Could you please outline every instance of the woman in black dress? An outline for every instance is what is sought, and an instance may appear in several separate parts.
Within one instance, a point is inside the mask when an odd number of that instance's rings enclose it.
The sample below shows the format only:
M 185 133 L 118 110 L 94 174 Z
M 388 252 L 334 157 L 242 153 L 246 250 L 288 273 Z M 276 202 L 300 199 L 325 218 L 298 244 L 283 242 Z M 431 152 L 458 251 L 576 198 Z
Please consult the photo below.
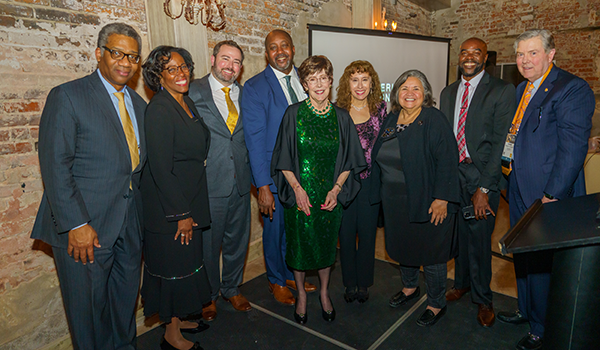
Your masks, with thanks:
M 416 322 L 421 326 L 431 326 L 446 313 L 445 287 L 447 275 L 447 261 L 456 256 L 456 245 L 454 241 L 454 227 L 459 198 L 458 171 L 458 150 L 455 138 L 447 119 L 439 110 L 435 109 L 430 85 L 423 73 L 417 70 L 411 70 L 402 74 L 395 83 L 391 95 L 392 111 L 382 126 L 380 134 L 374 147 L 373 156 L 376 160 L 372 176 L 379 176 L 381 189 L 373 195 L 380 194 L 385 220 L 385 233 L 386 249 L 390 257 L 399 262 L 404 288 L 390 299 L 389 306 L 396 307 L 418 297 L 420 293 L 418 285 L 419 267 L 423 266 L 427 287 L 428 307 Z
M 184 49 L 160 45 L 152 51 L 143 66 L 143 77 L 148 87 L 156 93 L 148 105 L 145 116 L 145 126 L 148 160 L 142 173 L 141 186 L 144 214 L 144 276 L 141 294 L 144 300 L 144 312 L 147 317 L 158 313 L 161 321 L 166 323 L 166 331 L 161 343 L 161 349 L 201 349 L 199 342 L 193 343 L 182 336 L 181 332 L 197 333 L 209 327 L 201 322 L 184 321 L 185 317 L 201 313 L 203 304 L 210 301 L 210 291 L 202 253 L 202 230 L 210 226 L 210 219 L 205 164 L 210 142 L 210 131 L 200 117 L 193 103 L 186 95 L 193 70 L 193 63 L 190 53 Z

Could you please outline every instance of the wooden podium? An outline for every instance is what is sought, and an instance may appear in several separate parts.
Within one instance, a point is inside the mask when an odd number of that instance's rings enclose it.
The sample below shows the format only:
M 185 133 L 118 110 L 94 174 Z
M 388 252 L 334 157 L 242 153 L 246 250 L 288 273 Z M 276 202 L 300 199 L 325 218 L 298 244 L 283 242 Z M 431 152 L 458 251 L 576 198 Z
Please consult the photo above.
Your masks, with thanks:
M 587 196 L 571 198 L 546 204 L 538 200 L 531 206 L 519 221 L 499 242 L 503 254 L 512 253 L 522 253 L 546 250 L 553 250 L 554 253 L 549 301 L 545 327 L 544 350 L 559 349 L 583 350 L 600 349 L 600 223 L 598 219 L 600 212 L 600 194 L 592 194 Z

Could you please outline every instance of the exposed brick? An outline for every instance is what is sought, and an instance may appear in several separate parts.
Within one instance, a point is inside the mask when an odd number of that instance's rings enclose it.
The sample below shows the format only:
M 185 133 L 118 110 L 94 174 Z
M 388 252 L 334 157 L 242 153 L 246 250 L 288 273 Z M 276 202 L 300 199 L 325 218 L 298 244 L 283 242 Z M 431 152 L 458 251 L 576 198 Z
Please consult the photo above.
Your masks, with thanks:
M 73 23 L 82 24 L 99 25 L 100 23 L 100 17 L 94 14 L 78 13 L 72 13 L 71 16 L 70 21 Z
M 21 143 L 1 144 L 0 145 L 0 155 L 12 154 L 19 153 L 23 153 L 32 152 L 33 150 L 33 144 L 29 142 L 19 142 Z
M 3 104 L 3 110 L 7 113 L 16 113 L 33 112 L 37 112 L 41 111 L 41 102 L 9 102 Z
M 23 6 L 7 3 L 0 3 L 0 15 L 7 15 L 21 17 L 32 17 L 33 15 L 33 9 L 30 7 Z
M 1 17 L 0 15 L 0 26 L 7 27 L 14 27 L 16 23 L 16 19 L 15 18 L 10 16 L 6 16 L 2 15 Z
M 44 20 L 52 21 L 65 22 L 70 22 L 70 20 L 72 13 L 70 12 L 60 10 L 44 8 L 37 8 L 35 12 L 36 18 Z

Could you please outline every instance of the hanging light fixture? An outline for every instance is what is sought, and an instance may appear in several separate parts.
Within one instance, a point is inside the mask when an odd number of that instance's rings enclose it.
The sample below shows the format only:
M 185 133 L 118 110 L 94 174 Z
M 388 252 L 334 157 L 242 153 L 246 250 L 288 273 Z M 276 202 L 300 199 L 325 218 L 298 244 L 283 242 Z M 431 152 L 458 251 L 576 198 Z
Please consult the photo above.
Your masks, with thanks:
M 181 9 L 178 15 L 174 15 L 171 11 L 171 0 L 165 0 L 164 5 L 164 10 L 167 16 L 175 20 L 179 18 L 183 15 L 186 20 L 191 24 L 196 25 L 201 23 L 208 28 L 218 31 L 222 29 L 226 26 L 226 20 L 224 12 L 225 5 L 224 0 L 181 0 Z

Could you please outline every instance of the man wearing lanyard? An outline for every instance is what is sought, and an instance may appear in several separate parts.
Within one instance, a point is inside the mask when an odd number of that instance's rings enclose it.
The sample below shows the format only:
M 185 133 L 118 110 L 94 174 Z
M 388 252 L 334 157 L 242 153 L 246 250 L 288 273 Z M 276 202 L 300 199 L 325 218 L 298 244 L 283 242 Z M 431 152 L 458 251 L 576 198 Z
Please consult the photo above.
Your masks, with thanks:
M 269 65 L 260 73 L 245 82 L 245 96 L 241 103 L 245 137 L 248 149 L 253 179 L 258 191 L 258 205 L 264 220 L 263 237 L 264 254 L 270 290 L 278 302 L 288 305 L 295 305 L 295 300 L 288 288 L 296 289 L 292 272 L 288 269 L 285 259 L 286 245 L 283 216 L 284 211 L 277 195 L 277 190 L 270 175 L 271 157 L 283 115 L 289 105 L 305 100 L 306 96 L 293 63 L 295 49 L 291 36 L 285 31 L 276 29 L 270 32 L 265 39 L 265 55 Z M 316 291 L 316 286 L 305 282 L 306 292 Z
M 547 30 L 533 29 L 522 33 L 515 41 L 516 59 L 519 72 L 528 80 L 517 86 L 517 100 L 519 105 L 507 137 L 502 157 L 503 171 L 509 178 L 509 205 L 511 226 L 515 225 L 527 209 L 538 199 L 545 203 L 586 194 L 583 167 L 587 149 L 595 103 L 593 92 L 585 81 L 553 65 L 555 50 L 553 35 Z M 532 330 L 518 342 L 517 349 L 539 349 L 542 345 L 552 265 L 552 250 L 532 253 L 515 254 L 514 262 L 517 281 L 519 310 L 515 312 L 498 312 L 498 320 L 509 323 L 529 322 Z

